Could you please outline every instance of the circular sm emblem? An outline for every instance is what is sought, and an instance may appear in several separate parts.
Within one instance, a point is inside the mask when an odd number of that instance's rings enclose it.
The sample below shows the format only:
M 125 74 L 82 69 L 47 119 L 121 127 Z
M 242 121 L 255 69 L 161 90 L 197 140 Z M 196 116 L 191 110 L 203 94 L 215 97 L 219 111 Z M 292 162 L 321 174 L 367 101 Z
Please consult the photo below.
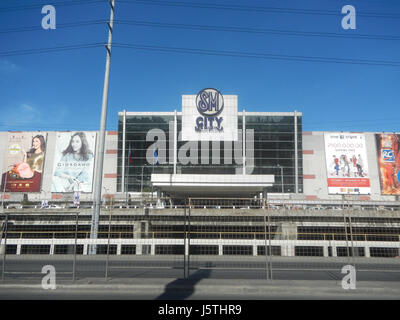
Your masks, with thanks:
M 204 116 L 215 116 L 219 115 L 222 111 L 224 107 L 224 102 L 222 94 L 217 90 L 212 88 L 208 88 L 200 91 L 196 98 L 196 105 L 199 112 L 201 114 Z

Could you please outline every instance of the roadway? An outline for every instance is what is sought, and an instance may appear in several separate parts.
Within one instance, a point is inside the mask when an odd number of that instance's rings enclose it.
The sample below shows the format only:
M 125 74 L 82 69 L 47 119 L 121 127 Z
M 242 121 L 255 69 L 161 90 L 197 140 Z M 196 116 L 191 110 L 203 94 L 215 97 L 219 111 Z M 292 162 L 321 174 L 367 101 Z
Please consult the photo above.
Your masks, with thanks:
M 343 266 L 355 263 L 358 281 L 381 281 L 400 282 L 400 260 L 391 258 L 359 258 L 355 259 L 341 258 L 295 257 L 271 257 L 272 274 L 273 280 L 330 280 L 339 281 L 345 276 L 341 272 Z M 263 256 L 251 257 L 190 256 L 190 279 L 242 279 L 246 280 L 267 279 L 266 271 L 269 266 L 269 260 Z M 110 255 L 108 265 L 108 277 L 112 279 L 147 278 L 184 278 L 184 266 L 189 264 L 183 260 L 183 256 L 114 256 Z M 51 265 L 55 267 L 57 279 L 72 280 L 73 272 L 73 256 L 69 255 L 56 256 L 40 255 L 10 256 L 6 257 L 4 278 L 6 282 L 14 282 L 44 278 L 41 272 L 43 265 Z M 104 278 L 106 273 L 106 255 L 96 256 L 77 256 L 75 266 L 75 279 L 96 278 Z M 3 267 L 0 260 L 1 269 Z

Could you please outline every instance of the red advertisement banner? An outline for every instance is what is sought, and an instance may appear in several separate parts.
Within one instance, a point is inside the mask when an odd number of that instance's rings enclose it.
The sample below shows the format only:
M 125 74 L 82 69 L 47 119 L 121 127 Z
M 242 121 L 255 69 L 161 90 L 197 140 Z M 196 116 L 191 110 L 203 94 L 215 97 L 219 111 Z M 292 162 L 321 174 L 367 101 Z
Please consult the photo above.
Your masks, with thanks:
M 328 187 L 348 187 L 355 188 L 370 187 L 370 181 L 369 179 L 357 178 L 328 178 Z

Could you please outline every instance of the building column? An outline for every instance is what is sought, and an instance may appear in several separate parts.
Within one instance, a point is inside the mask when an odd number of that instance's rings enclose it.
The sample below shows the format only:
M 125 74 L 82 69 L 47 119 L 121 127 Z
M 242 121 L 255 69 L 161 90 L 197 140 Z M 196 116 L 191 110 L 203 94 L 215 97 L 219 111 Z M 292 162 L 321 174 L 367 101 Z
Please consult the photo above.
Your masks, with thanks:
M 370 247 L 369 246 L 365 246 L 365 257 L 371 258 L 370 257 Z
M 284 245 L 283 244 L 282 249 L 283 247 L 282 256 L 292 257 L 295 256 L 295 249 L 293 245 Z
M 157 198 L 157 207 L 160 206 L 161 202 L 161 191 L 160 187 L 158 187 L 156 188 Z
M 323 246 L 323 256 L 325 257 L 329 257 L 328 246 Z

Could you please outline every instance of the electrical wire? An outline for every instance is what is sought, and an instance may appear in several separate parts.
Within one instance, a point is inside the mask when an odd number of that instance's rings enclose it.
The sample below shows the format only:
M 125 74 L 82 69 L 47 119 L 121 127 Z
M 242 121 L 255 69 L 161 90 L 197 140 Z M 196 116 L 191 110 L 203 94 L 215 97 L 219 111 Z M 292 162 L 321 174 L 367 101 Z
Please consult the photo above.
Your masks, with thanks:
M 199 25 L 185 24 L 159 23 L 147 21 L 129 20 L 115 20 L 114 23 L 117 24 L 139 26 L 163 28 L 171 28 L 195 30 L 215 31 L 226 32 L 253 33 L 251 34 L 273 34 L 284 35 L 303 36 L 326 37 L 357 39 L 387 40 L 400 40 L 400 36 L 380 35 L 370 35 L 364 34 L 354 35 L 335 33 L 311 32 L 287 30 L 271 29 L 249 28 L 226 26 Z
M 206 31 L 229 32 L 239 33 L 262 34 L 270 34 L 294 36 L 321 37 L 351 39 L 378 40 L 389 40 L 396 41 L 400 40 L 400 36 L 382 35 L 354 34 L 353 35 L 349 34 L 333 33 L 298 31 L 290 30 L 268 29 L 242 27 L 230 26 L 201 25 L 185 24 L 165 23 L 137 20 L 114 20 L 114 24 L 136 26 L 151 27 L 169 29 L 181 29 Z M 108 22 L 107 20 L 92 20 L 93 21 L 70 22 L 72 23 L 57 24 L 57 28 L 68 28 L 104 24 Z M 11 33 L 37 31 L 41 31 L 44 29 L 40 26 L 30 26 L 26 27 L 4 29 L 0 29 L 0 33 Z
M 104 20 L 95 20 L 91 21 L 73 22 L 71 23 L 57 24 L 57 29 L 64 28 L 68 28 L 86 26 L 102 24 L 104 24 L 108 21 Z M 40 31 L 38 30 L 43 31 L 43 27 L 41 26 L 30 26 L 26 27 L 13 28 L 5 29 L 0 29 L 0 34 L 3 33 L 14 33 L 21 32 Z
M 264 53 L 257 53 L 233 51 L 210 50 L 204 49 L 197 49 L 177 47 L 171 47 L 155 46 L 121 43 L 114 43 L 113 47 L 150 51 L 173 53 L 219 56 L 223 56 L 244 58 L 265 59 L 297 61 L 307 62 L 328 63 L 363 65 L 379 66 L 400 67 L 400 62 L 396 61 L 373 60 L 323 57 L 322 57 L 287 55 Z M 91 44 L 85 44 L 64 46 L 47 48 L 30 49 L 0 52 L 0 57 L 46 53 L 91 48 L 105 46 L 103 43 L 93 43 Z
M 236 51 L 228 51 L 214 50 L 170 47 L 156 46 L 142 45 L 118 43 L 114 43 L 112 47 L 126 48 L 139 50 L 152 51 L 175 53 L 196 54 L 201 55 L 224 56 L 246 58 L 265 59 L 286 60 L 295 61 L 312 62 L 331 63 L 346 64 L 369 65 L 381 66 L 400 67 L 400 62 L 396 61 L 372 60 L 350 59 L 337 58 L 304 56 L 286 55 L 263 53 L 240 52 Z
M 104 0 L 87 0 L 83 1 L 79 0 L 74 0 L 70 1 L 64 1 L 49 3 L 52 1 L 47 1 L 49 2 L 44 4 L 26 5 L 10 7 L 6 7 L 0 8 L 0 13 L 5 12 L 20 11 L 36 9 L 41 8 L 45 5 L 62 6 L 63 6 L 84 5 L 98 3 L 106 3 L 106 1 Z
M 253 6 L 231 5 L 216 4 L 210 3 L 188 2 L 170 1 L 148 0 L 118 0 L 118 3 L 120 3 L 150 5 L 164 6 L 197 8 L 206 9 L 231 10 L 236 11 L 244 11 L 262 13 L 279 13 L 300 14 L 319 15 L 342 16 L 341 11 L 308 9 L 289 8 L 271 7 Z M 366 12 L 358 11 L 356 16 L 364 17 L 385 18 L 396 19 L 400 19 L 400 14 L 386 13 Z
M 15 56 L 26 55 L 35 54 L 48 53 L 53 52 L 66 51 L 82 49 L 100 47 L 106 45 L 103 43 L 93 43 L 91 44 L 87 44 L 73 45 L 56 47 L 44 48 L 33 49 L 19 50 L 0 52 L 0 57 Z

